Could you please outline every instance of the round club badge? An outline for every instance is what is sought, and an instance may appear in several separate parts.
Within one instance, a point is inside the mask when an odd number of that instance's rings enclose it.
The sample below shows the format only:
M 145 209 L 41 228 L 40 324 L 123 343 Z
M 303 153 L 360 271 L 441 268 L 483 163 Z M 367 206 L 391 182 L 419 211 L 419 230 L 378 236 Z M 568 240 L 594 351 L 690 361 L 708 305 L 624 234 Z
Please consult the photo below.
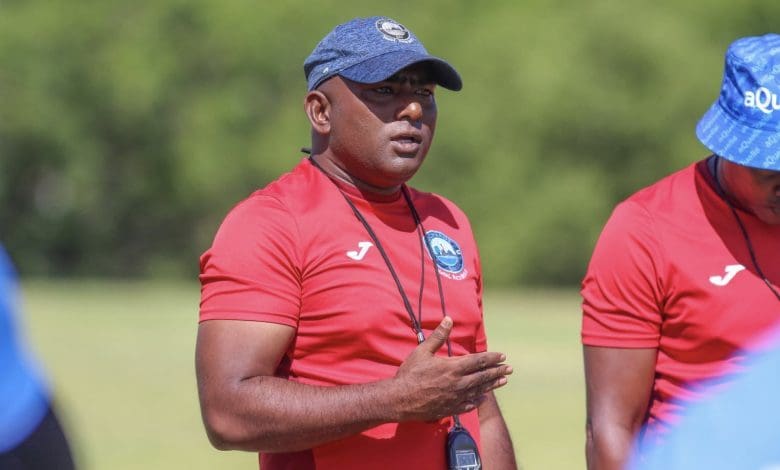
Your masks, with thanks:
M 381 19 L 376 22 L 376 27 L 383 35 L 385 39 L 393 41 L 406 42 L 411 42 L 412 40 L 411 33 L 407 28 L 400 24 L 388 19 Z
M 432 230 L 425 233 L 426 244 L 430 255 L 440 270 L 448 277 L 455 279 L 461 279 L 466 276 L 462 274 L 464 270 L 464 263 L 461 249 L 457 242 L 441 232 Z

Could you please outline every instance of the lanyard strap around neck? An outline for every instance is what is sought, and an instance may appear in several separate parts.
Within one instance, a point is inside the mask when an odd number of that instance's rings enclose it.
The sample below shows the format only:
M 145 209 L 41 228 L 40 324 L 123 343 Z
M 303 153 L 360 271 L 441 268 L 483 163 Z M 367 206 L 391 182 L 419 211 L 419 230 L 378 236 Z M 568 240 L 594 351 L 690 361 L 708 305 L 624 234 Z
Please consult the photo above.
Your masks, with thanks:
M 412 327 L 417 339 L 418 344 L 423 342 L 425 338 L 421 325 L 422 305 L 422 293 L 424 285 L 424 271 L 425 273 L 423 246 L 424 242 L 433 260 L 441 306 L 443 316 L 446 316 L 445 304 L 441 279 L 437 263 L 425 234 L 424 228 L 418 213 L 405 186 L 401 187 L 402 194 L 412 215 L 420 241 L 421 271 L 419 317 L 415 316 L 413 307 L 387 254 L 378 237 L 368 222 L 346 193 L 336 185 L 336 188 L 346 201 L 355 216 L 361 223 L 369 235 L 384 261 L 396 285 L 410 319 Z M 309 157 L 309 161 L 326 176 L 330 179 L 330 175 L 313 158 Z M 446 340 L 448 356 L 452 356 L 450 338 Z

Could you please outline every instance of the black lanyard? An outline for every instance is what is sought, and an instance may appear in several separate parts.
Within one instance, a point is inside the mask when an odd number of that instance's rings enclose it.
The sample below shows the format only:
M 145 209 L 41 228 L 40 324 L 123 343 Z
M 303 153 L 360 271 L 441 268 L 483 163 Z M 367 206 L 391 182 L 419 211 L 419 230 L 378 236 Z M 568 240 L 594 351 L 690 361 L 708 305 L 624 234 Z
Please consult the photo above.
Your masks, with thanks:
M 780 300 L 780 292 L 778 292 L 764 274 L 759 265 L 750 239 L 747 230 L 725 191 L 720 184 L 718 177 L 718 159 L 723 157 L 715 155 L 713 161 L 712 168 L 712 172 L 718 194 L 720 195 L 730 209 L 740 229 L 747 246 L 751 261 L 758 274 L 777 299 Z
M 426 340 L 421 327 L 422 315 L 422 297 L 424 285 L 425 259 L 423 248 L 423 242 L 433 261 L 441 307 L 442 317 L 446 316 L 446 309 L 440 273 L 435 255 L 426 236 L 424 227 L 405 185 L 401 186 L 401 191 L 414 220 L 420 241 L 421 274 L 419 297 L 419 318 L 415 316 L 413 309 L 397 274 L 380 241 L 368 222 L 349 197 L 333 180 L 334 185 L 350 207 L 356 217 L 364 227 L 380 253 L 395 282 L 411 321 L 412 328 L 419 344 Z M 478 457 L 479 453 L 476 445 L 467 430 L 463 428 L 458 415 L 453 415 L 454 429 L 457 435 L 465 435 L 470 443 L 467 445 Z M 332 180 L 331 176 L 310 156 L 309 161 L 327 177 Z M 446 341 L 448 357 L 453 355 L 449 337 Z M 452 447 L 451 438 L 448 438 L 448 447 Z
M 416 316 L 410 301 L 391 262 L 378 237 L 368 222 L 348 196 L 336 184 L 336 188 L 343 197 L 352 210 L 354 214 L 364 227 L 380 253 L 390 273 L 394 280 L 402 299 L 405 308 L 410 318 L 412 328 L 417 338 L 418 344 L 423 342 L 425 338 L 421 325 L 422 317 L 422 299 L 424 283 L 425 261 L 423 242 L 433 261 L 441 307 L 442 316 L 446 316 L 446 310 L 441 278 L 435 256 L 425 235 L 425 231 L 418 213 L 405 186 L 400 188 L 415 223 L 420 241 L 421 273 L 418 308 L 420 313 Z M 325 175 L 330 179 L 330 175 L 310 156 L 309 161 Z M 446 339 L 448 356 L 452 356 L 450 340 Z

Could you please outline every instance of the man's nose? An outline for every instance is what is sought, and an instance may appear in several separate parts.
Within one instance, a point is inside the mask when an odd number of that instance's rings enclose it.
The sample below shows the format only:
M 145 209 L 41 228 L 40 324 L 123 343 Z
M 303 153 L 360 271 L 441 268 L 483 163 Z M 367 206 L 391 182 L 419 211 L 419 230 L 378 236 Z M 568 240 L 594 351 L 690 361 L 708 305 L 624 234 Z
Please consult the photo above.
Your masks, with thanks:
M 417 122 L 421 120 L 423 116 L 423 109 L 421 105 L 418 100 L 414 99 L 410 99 L 401 107 L 398 113 L 398 119 L 401 120 L 407 119 L 412 122 Z

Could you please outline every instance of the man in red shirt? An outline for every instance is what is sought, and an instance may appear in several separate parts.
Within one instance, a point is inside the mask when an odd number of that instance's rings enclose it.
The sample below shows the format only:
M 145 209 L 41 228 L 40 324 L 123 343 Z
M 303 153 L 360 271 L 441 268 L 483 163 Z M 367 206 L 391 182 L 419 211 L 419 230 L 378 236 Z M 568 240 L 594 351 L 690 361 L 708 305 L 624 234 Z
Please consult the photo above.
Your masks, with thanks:
M 429 54 L 409 30 L 387 17 L 358 18 L 334 28 L 316 47 L 304 64 L 309 90 L 303 106 L 312 126 L 312 155 L 282 177 L 247 198 L 230 211 L 201 262 L 202 293 L 196 359 L 201 408 L 208 436 L 217 448 L 259 451 L 262 469 L 445 469 L 449 463 L 465 469 L 479 469 L 480 459 L 488 469 L 516 469 L 511 440 L 492 390 L 504 385 L 511 370 L 502 353 L 488 352 L 482 313 L 482 281 L 478 252 L 467 217 L 451 202 L 438 195 L 418 191 L 405 185 L 421 166 L 432 140 L 437 114 L 434 92 L 437 84 L 456 91 L 462 87 L 459 75 L 448 63 Z M 448 433 L 456 442 L 448 448 Z
M 682 407 L 701 396 L 700 384 L 739 368 L 758 336 L 780 321 L 780 103 L 780 35 L 770 34 L 737 40 L 727 50 L 721 95 L 697 125 L 697 136 L 714 154 L 634 194 L 615 208 L 598 241 L 582 285 L 583 307 L 582 333 L 587 391 L 587 460 L 589 469 L 622 469 L 636 437 L 640 447 L 658 442 L 678 417 Z

